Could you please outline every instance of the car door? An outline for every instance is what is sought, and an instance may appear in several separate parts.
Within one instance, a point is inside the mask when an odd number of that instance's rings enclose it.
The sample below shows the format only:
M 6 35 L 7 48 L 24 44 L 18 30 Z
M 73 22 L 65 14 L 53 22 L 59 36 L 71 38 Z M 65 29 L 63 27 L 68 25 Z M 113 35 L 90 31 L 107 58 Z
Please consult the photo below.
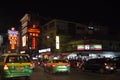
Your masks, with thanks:
M 114 61 L 116 64 L 117 69 L 120 69 L 120 57 L 116 57 L 115 56 Z
M 92 64 L 94 64 L 92 66 L 92 70 L 97 70 L 101 67 L 101 63 L 100 63 L 99 59 L 95 59 Z
M 91 61 L 90 59 L 89 66 L 90 71 L 91 70 L 95 70 L 96 66 L 96 61 L 97 60 L 93 59 Z
M 84 65 L 85 69 L 90 70 L 91 70 L 92 66 L 93 60 L 88 60 L 88 61 L 84 63 Z

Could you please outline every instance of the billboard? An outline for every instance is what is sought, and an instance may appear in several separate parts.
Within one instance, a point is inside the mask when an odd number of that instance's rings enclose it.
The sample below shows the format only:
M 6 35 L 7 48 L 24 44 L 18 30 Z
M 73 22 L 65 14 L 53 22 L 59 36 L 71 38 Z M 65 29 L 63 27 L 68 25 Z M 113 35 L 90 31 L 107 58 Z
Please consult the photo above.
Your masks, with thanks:
M 8 38 L 10 41 L 11 49 L 15 49 L 15 45 L 17 44 L 18 36 L 18 31 L 17 31 L 13 28 L 10 29 L 12 30 L 8 30 Z
M 26 35 L 22 37 L 22 45 L 23 47 L 26 46 L 27 42 L 27 38 Z
M 77 50 L 102 50 L 102 45 L 100 44 L 87 44 L 85 45 L 79 45 L 77 46 Z

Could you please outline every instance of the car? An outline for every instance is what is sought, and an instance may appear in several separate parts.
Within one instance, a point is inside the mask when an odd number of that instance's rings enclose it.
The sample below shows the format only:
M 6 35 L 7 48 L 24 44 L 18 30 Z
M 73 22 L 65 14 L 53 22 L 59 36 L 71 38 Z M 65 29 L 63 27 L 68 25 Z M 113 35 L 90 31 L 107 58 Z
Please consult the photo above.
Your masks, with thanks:
M 11 53 L 7 54 L 9 53 L 5 53 L 1 55 L 0 58 L 0 75 L 2 75 L 1 78 L 1 80 L 5 80 L 15 78 L 23 77 L 26 79 L 24 80 L 29 80 L 31 75 L 32 75 L 33 71 L 33 64 L 31 60 L 31 59 L 28 54 L 23 54 L 15 53 Z
M 67 61 L 63 59 L 55 59 L 51 60 L 48 60 L 44 65 L 44 71 L 47 72 L 54 73 L 61 72 L 65 72 L 70 73 L 70 63 Z
M 107 58 L 94 58 L 96 59 L 91 59 L 83 63 L 81 66 L 82 71 L 90 70 L 93 71 L 99 71 L 100 73 L 111 72 L 116 72 L 116 65 L 111 59 Z
M 120 69 L 120 56 L 116 56 L 118 57 L 114 57 L 112 60 L 116 63 L 116 68 L 119 69 Z

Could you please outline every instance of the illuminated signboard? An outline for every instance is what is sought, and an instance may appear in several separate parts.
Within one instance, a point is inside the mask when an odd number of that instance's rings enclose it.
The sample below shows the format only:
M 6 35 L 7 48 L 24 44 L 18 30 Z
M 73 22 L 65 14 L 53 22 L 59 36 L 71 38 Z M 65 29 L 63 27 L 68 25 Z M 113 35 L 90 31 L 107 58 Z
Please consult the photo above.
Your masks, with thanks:
M 48 52 L 52 51 L 51 50 L 51 48 L 46 48 L 48 49 L 43 49 L 39 50 L 39 53 Z
M 38 37 L 40 32 L 40 29 L 36 28 L 36 27 L 35 23 L 32 28 L 28 28 L 29 35 L 32 37 L 32 43 L 31 41 L 32 45 L 32 49 L 35 49 L 36 47 L 36 43 L 37 45 L 36 41 L 36 37 Z
M 86 45 L 84 45 L 84 49 L 86 50 L 90 50 L 90 45 L 88 44 Z
M 84 50 L 85 46 L 84 48 L 84 45 L 78 45 L 77 50 Z
M 27 38 L 28 37 L 24 36 L 22 38 L 22 45 L 23 47 L 26 46 Z
M 102 50 L 102 45 L 100 44 L 96 44 L 94 45 L 90 45 L 91 47 L 90 46 L 91 50 Z
M 40 33 L 40 30 L 35 28 L 36 29 L 32 28 L 30 28 L 29 27 L 28 32 L 33 33 L 33 32 Z
M 102 50 L 102 45 L 100 44 L 91 44 L 93 45 L 86 44 L 88 45 L 79 45 L 77 46 L 77 50 Z
M 15 38 L 18 34 L 18 31 L 10 30 L 8 30 L 9 37 L 10 36 L 14 36 Z
M 18 32 L 17 30 L 16 32 L 14 28 L 11 28 L 11 30 L 8 30 L 8 36 L 9 34 L 8 38 L 10 40 L 11 48 L 11 49 L 15 49 L 15 44 L 17 44 Z
M 59 36 L 56 36 L 56 49 L 60 49 L 60 45 Z

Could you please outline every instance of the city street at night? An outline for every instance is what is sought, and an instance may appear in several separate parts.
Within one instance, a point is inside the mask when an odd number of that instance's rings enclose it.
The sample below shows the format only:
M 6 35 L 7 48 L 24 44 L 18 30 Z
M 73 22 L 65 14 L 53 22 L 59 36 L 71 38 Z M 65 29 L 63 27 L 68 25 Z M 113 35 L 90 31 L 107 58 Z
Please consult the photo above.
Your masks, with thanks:
M 72 69 L 70 74 L 64 73 L 51 74 L 49 73 L 44 72 L 42 68 L 39 67 L 39 69 L 35 70 L 34 74 L 32 75 L 31 80 L 120 80 L 119 74 L 120 76 L 120 70 L 119 72 L 107 74 L 108 73 L 104 74 L 100 74 L 99 72 L 91 72 L 89 71 L 83 72 L 80 70 L 73 68 L 75 69 Z
M 45 0 L 39 1 L 29 0 L 8 0 L 7 2 L 2 1 L 0 4 L 0 11 L 1 9 L 0 18 L 0 80 L 120 80 L 120 31 L 119 16 L 120 18 L 119 9 L 119 5 L 117 1 L 110 1 L 102 0 L 98 1 L 98 0 L 93 1 L 89 0 L 87 1 L 83 0 L 79 1 L 54 0 L 54 1 L 50 0 L 44 1 Z
M 120 71 L 113 73 L 109 73 L 101 74 L 98 72 L 94 72 L 88 71 L 84 72 L 80 70 L 73 68 L 75 69 L 72 69 L 70 74 L 64 73 L 59 73 L 53 74 L 47 73 L 43 71 L 43 68 L 39 67 L 37 67 L 34 71 L 34 72 L 31 77 L 31 80 L 120 80 L 119 74 L 120 76 Z M 23 79 L 13 79 L 16 80 L 25 80 Z

